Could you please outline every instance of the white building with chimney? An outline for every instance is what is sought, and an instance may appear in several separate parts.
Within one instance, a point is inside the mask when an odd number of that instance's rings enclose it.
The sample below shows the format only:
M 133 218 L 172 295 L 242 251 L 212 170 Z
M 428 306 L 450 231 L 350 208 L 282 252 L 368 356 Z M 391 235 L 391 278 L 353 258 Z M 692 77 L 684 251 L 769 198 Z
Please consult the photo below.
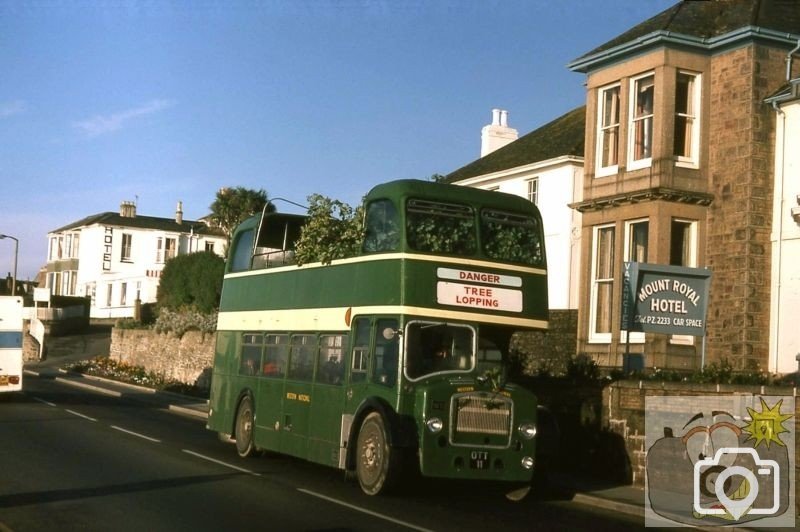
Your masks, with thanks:
M 49 240 L 46 285 L 54 295 L 91 297 L 90 318 L 114 318 L 133 317 L 137 298 L 142 304 L 155 302 L 161 273 L 167 260 L 177 255 L 209 250 L 223 257 L 226 239 L 221 230 L 208 226 L 204 221 L 188 221 L 183 219 L 182 203 L 178 202 L 174 219 L 138 215 L 134 202 L 122 202 L 119 212 L 103 212 L 66 225 L 47 234 Z
M 578 302 L 577 290 L 579 273 L 581 214 L 571 208 L 570 204 L 580 201 L 582 194 L 585 107 L 579 107 L 526 135 L 518 139 L 517 130 L 509 127 L 507 110 L 492 109 L 492 123 L 481 129 L 481 158 L 447 175 L 446 181 L 454 184 L 504 192 L 524 197 L 538 206 L 543 218 L 548 269 L 549 309 L 577 310 Z

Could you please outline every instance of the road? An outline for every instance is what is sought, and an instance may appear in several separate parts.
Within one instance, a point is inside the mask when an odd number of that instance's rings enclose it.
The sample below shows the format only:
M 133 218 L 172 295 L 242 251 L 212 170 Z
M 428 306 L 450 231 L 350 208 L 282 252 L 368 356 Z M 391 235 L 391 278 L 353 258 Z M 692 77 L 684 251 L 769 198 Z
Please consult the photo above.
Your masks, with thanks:
M 27 378 L 22 395 L 0 395 L 0 531 L 139 530 L 311 530 L 344 531 L 439 530 L 482 531 L 500 528 L 504 531 L 562 528 L 572 530 L 641 529 L 643 519 L 580 505 L 545 493 L 513 504 L 496 491 L 487 491 L 481 486 L 426 480 L 405 493 L 389 497 L 366 497 L 354 482 L 345 482 L 340 471 L 273 454 L 250 460 L 239 459 L 233 448 L 205 429 L 203 421 L 184 417 L 150 406 L 74 388 L 47 378 Z

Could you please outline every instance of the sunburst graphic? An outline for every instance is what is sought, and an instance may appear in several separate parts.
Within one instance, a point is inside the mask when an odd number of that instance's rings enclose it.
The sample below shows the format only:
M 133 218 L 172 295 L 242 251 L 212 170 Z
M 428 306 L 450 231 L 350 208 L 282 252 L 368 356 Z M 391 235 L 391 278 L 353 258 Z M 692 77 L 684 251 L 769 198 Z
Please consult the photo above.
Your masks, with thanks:
M 754 449 L 764 441 L 769 449 L 770 442 L 774 442 L 781 446 L 785 446 L 785 443 L 780 439 L 779 434 L 790 431 L 781 424 L 786 420 L 790 419 L 793 415 L 781 415 L 780 410 L 783 400 L 781 399 L 774 407 L 770 408 L 763 398 L 760 398 L 762 411 L 758 412 L 748 407 L 747 408 L 752 421 L 747 426 L 743 427 L 744 431 L 748 432 L 751 436 L 746 440 L 755 439 Z

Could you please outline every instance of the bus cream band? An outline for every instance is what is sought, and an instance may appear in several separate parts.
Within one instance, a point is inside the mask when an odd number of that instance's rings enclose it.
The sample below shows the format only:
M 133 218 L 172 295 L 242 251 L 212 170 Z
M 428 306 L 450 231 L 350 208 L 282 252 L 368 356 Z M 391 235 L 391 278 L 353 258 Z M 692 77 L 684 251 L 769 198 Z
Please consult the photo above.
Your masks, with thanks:
M 518 290 L 512 290 L 502 288 L 445 282 L 439 281 L 437 285 L 437 302 L 440 304 L 460 306 L 483 310 L 492 310 L 512 312 L 522 312 L 522 292 Z
M 351 328 L 345 322 L 346 307 L 336 307 L 323 309 L 265 310 L 220 312 L 218 319 L 218 330 L 223 331 L 305 331 L 342 331 Z M 367 306 L 365 307 L 353 307 L 351 311 L 352 316 L 378 314 L 403 314 L 447 320 L 474 321 L 527 328 L 547 329 L 549 323 L 545 320 L 530 319 L 484 314 L 477 315 L 472 312 L 405 306 Z
M 461 270 L 441 267 L 437 269 L 437 278 L 449 280 L 475 282 L 503 286 L 522 287 L 522 281 L 521 277 L 504 275 L 492 273 L 478 272 L 466 270 Z
M 328 266 L 321 263 L 311 263 L 298 266 L 294 265 L 265 269 L 251 270 L 226 274 L 225 279 L 269 274 L 302 269 L 312 269 L 337 265 L 393 260 L 400 259 L 427 262 L 441 262 L 445 259 L 440 256 L 400 253 L 386 253 L 384 254 L 369 255 L 333 260 Z M 471 259 L 448 257 L 446 262 L 455 263 L 460 266 L 467 267 L 501 269 L 535 275 L 546 275 L 546 270 L 542 268 L 525 267 L 518 264 L 507 264 Z

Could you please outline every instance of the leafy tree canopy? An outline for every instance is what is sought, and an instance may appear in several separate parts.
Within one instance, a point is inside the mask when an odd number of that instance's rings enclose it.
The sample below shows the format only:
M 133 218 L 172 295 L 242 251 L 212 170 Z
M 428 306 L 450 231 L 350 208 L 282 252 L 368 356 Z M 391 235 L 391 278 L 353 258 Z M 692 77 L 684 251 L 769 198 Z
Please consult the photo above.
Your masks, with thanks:
M 224 270 L 224 259 L 209 250 L 185 255 L 179 255 L 167 261 L 164 267 L 158 288 L 157 297 L 158 306 L 175 310 L 190 307 L 207 314 L 218 308 L 221 292 Z
M 318 194 L 314 194 L 308 197 L 308 219 L 302 229 L 301 235 L 296 244 L 295 257 L 298 264 L 317 262 L 328 264 L 333 260 L 357 255 L 360 251 L 363 238 L 363 205 L 355 208 L 345 203 Z
M 210 206 L 212 222 L 221 228 L 229 242 L 235 228 L 248 217 L 261 212 L 268 200 L 266 191 L 262 189 L 256 190 L 239 187 L 232 188 L 228 187 L 220 189 L 217 193 L 214 201 Z M 269 212 L 273 212 L 275 207 L 270 204 Z

